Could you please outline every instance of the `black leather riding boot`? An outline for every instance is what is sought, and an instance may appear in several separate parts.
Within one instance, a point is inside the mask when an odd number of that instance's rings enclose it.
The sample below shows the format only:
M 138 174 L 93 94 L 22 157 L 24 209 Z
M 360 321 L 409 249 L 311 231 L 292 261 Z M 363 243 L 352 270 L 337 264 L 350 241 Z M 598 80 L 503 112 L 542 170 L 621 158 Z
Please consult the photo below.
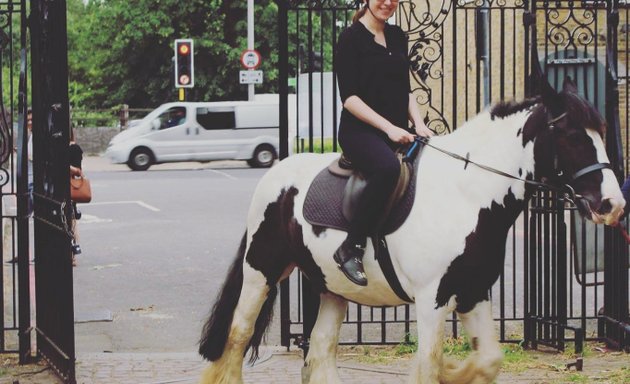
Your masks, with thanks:
M 363 286 L 367 286 L 367 278 L 363 268 L 362 259 L 364 253 L 365 245 L 355 241 L 350 241 L 350 239 L 346 239 L 339 248 L 338 248 L 333 257 L 339 268 L 349 280 L 358 285 Z

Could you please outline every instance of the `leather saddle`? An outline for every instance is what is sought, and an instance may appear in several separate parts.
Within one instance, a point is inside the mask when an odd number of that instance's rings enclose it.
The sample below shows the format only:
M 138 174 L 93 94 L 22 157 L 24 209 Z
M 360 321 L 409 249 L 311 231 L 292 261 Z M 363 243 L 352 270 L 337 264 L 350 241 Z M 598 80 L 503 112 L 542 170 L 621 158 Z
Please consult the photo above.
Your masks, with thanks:
M 347 231 L 349 222 L 355 215 L 361 195 L 369 181 L 358 171 L 353 168 L 351 162 L 343 155 L 342 155 L 317 175 L 311 184 L 306 196 L 303 211 L 306 221 L 315 226 L 338 229 Z M 384 235 L 394 232 L 405 220 L 413 204 L 415 192 L 416 176 L 415 167 L 422 144 L 417 140 L 407 151 L 397 153 L 401 166 L 401 173 L 396 186 L 380 216 L 380 220 L 374 224 L 374 234 Z

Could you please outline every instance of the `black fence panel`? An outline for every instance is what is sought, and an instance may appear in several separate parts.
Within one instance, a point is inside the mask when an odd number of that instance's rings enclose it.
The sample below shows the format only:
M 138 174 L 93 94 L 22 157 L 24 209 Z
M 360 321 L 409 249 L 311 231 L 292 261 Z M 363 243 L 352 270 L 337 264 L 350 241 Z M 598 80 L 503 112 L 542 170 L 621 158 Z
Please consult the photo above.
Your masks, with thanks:
M 71 253 L 71 226 L 72 210 L 69 192 L 69 163 L 68 154 L 70 121 L 69 117 L 66 19 L 66 1 L 31 1 L 31 25 L 33 129 L 34 191 L 34 252 L 36 268 L 36 326 L 38 351 L 67 383 L 75 383 L 75 363 L 73 285 Z
M 27 211 L 27 144 L 28 138 L 24 124 L 26 84 L 26 1 L 5 1 L 0 4 L 0 67 L 4 73 L 0 83 L 0 165 L 0 182 L 2 201 L 0 208 L 2 218 L 1 255 L 2 270 L 0 274 L 0 319 L 2 323 L 2 332 L 0 332 L 0 352 L 19 352 L 20 363 L 29 362 L 31 357 L 30 276 L 32 265 L 29 265 L 29 231 Z

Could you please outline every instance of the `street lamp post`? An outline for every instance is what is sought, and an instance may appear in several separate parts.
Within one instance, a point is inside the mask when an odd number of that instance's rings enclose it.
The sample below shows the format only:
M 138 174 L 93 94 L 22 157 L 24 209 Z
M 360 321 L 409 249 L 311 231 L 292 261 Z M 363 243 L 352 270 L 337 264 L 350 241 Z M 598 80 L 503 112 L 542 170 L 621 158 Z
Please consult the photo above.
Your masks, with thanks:
M 247 46 L 248 50 L 254 50 L 254 0 L 247 0 L 247 23 L 248 27 L 247 36 Z M 248 100 L 253 102 L 254 98 L 255 92 L 254 84 L 250 83 L 248 86 Z

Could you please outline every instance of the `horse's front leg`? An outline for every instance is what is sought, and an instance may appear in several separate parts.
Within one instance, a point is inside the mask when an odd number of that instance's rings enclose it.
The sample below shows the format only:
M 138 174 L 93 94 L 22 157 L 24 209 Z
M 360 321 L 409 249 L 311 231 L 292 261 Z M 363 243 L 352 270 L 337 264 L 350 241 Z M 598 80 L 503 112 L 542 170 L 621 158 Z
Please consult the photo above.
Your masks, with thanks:
M 421 292 L 416 294 L 416 304 L 418 331 L 418 350 L 416 358 L 416 365 L 409 378 L 409 383 L 416 384 L 435 384 L 439 383 L 439 373 L 442 360 L 444 325 L 449 308 L 444 307 L 434 308 L 437 289 L 426 289 Z
M 450 384 L 483 384 L 492 383 L 498 374 L 502 363 L 503 355 L 500 345 L 495 334 L 494 323 L 492 316 L 491 305 L 490 301 L 483 301 L 476 304 L 472 310 L 466 313 L 457 313 L 470 340 L 473 350 L 466 360 L 458 366 L 446 367 L 443 373 L 444 381 Z
M 330 384 L 341 383 L 336 364 L 336 352 L 339 336 L 340 327 L 345 315 L 347 307 L 347 301 L 340 297 L 330 294 L 320 294 L 320 305 L 317 319 L 311 334 L 310 345 L 309 351 L 306 360 L 304 371 L 305 384 L 314 384 L 325 383 Z

